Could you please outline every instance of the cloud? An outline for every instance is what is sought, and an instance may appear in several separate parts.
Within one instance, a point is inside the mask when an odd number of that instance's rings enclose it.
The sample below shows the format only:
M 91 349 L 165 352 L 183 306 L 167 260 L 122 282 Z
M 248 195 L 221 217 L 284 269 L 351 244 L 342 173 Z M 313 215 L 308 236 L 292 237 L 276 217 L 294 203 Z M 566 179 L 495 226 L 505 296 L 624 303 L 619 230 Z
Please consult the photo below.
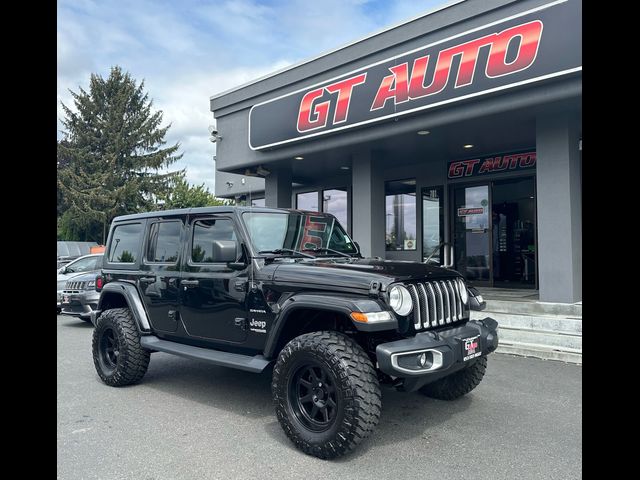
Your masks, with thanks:
M 444 2 L 440 0 L 387 2 L 380 0 L 328 0 L 313 2 L 302 0 L 273 0 L 269 1 L 231 0 L 213 2 L 157 0 L 115 0 L 107 2 L 88 0 L 58 0 L 57 63 L 58 138 L 61 138 L 63 113 L 61 105 L 74 106 L 68 90 L 87 89 L 91 72 L 107 77 L 111 66 L 119 65 L 138 81 L 145 80 L 145 87 L 156 108 L 163 111 L 164 125 L 172 123 L 166 139 L 169 146 L 179 141 L 184 157 L 171 168 L 186 168 L 187 178 L 193 184 L 204 183 L 212 192 L 214 188 L 214 163 L 215 145 L 208 141 L 207 126 L 214 122 L 209 107 L 210 96 L 359 38 L 383 27 L 411 17 Z

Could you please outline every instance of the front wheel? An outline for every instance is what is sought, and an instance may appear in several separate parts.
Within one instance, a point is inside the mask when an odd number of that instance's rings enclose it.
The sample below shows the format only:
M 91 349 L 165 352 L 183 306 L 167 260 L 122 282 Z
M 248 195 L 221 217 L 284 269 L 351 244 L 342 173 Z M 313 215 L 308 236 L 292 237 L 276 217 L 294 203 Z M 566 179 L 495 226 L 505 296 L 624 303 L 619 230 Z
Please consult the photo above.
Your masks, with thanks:
M 474 363 L 448 376 L 426 385 L 420 388 L 420 392 L 430 397 L 443 400 L 455 400 L 470 392 L 479 385 L 485 373 L 487 365 L 487 356 L 482 356 L 476 359 Z
M 140 336 L 131 311 L 125 308 L 117 308 L 105 311 L 97 320 L 93 333 L 92 349 L 95 368 L 102 381 L 108 385 L 117 387 L 131 384 L 139 381 L 146 373 L 150 358 L 150 352 L 141 347 Z
M 377 376 L 369 358 L 361 347 L 347 336 L 335 332 L 324 331 L 305 334 L 291 340 L 280 353 L 273 371 L 272 391 L 277 417 L 284 431 L 297 447 L 306 453 L 324 459 L 331 459 L 345 454 L 353 449 L 374 430 L 379 420 L 381 408 L 381 394 Z

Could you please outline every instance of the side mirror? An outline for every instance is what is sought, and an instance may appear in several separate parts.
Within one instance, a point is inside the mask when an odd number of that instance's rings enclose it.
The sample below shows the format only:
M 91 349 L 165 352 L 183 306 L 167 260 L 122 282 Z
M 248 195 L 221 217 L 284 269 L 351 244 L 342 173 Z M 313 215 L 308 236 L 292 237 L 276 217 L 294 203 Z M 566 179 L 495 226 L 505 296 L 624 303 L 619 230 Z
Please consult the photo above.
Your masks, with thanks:
M 235 262 L 237 255 L 237 245 L 235 241 L 225 240 L 217 240 L 212 243 L 212 252 L 213 258 L 215 262 L 226 263 Z

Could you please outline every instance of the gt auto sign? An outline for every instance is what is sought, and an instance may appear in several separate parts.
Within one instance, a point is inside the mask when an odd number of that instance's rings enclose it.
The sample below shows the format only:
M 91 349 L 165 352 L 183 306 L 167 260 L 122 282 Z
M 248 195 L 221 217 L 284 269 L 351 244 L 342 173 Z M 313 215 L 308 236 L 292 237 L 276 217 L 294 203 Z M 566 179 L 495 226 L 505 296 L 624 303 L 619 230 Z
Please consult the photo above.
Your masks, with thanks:
M 466 178 L 474 176 L 519 170 L 535 167 L 536 163 L 536 151 L 528 151 L 521 153 L 515 153 L 485 158 L 479 158 L 453 161 L 449 164 L 447 177 L 450 179 Z
M 335 78 L 253 106 L 249 114 L 249 146 L 254 150 L 269 148 L 359 126 L 391 119 L 447 104 L 564 75 L 574 74 L 581 70 L 581 3 L 575 0 L 559 0 L 512 16 L 462 32 L 367 66 Z

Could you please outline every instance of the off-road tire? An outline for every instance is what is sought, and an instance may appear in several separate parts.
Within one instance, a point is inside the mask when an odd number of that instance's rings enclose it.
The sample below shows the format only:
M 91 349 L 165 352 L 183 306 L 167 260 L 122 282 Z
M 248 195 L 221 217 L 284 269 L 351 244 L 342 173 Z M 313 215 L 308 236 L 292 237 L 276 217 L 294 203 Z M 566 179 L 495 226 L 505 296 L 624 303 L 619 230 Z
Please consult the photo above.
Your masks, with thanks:
M 429 397 L 444 400 L 455 400 L 470 392 L 479 385 L 485 373 L 487 365 L 487 356 L 482 356 L 476 359 L 474 363 L 448 376 L 426 385 L 420 388 L 420 392 Z
M 345 335 L 330 331 L 321 331 L 306 334 L 296 337 L 287 344 L 280 353 L 273 370 L 272 385 L 272 393 L 277 417 L 285 433 L 298 448 L 308 454 L 324 459 L 332 459 L 343 455 L 355 448 L 359 443 L 372 433 L 379 421 L 381 409 L 381 391 L 375 370 L 365 351 L 355 342 Z M 333 422 L 325 431 L 314 431 L 306 426 L 300 418 L 300 410 L 290 389 L 293 381 L 301 370 L 308 369 L 308 365 L 318 365 L 325 369 L 326 376 L 334 382 L 332 391 L 336 398 Z
M 147 371 L 151 353 L 140 346 L 140 336 L 131 311 L 126 308 L 117 308 L 105 311 L 98 317 L 93 333 L 92 345 L 94 365 L 98 374 L 105 384 L 116 387 L 132 384 L 140 381 Z M 115 361 L 106 352 L 105 343 L 108 343 L 109 337 L 118 342 L 115 343 L 117 350 Z

